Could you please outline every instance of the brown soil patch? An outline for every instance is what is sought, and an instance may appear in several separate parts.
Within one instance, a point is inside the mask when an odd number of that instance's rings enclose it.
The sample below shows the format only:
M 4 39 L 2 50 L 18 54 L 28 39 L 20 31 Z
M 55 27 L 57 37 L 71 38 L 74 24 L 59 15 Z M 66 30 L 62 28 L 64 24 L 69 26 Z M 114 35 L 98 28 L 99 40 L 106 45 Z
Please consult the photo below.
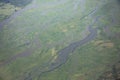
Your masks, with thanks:
M 109 41 L 97 40 L 99 41 L 95 41 L 94 44 L 95 45 L 108 48 L 113 48 L 114 47 L 114 43 L 113 43 Z
M 111 67 L 112 69 L 102 74 L 97 80 L 120 80 L 120 62 L 117 63 Z

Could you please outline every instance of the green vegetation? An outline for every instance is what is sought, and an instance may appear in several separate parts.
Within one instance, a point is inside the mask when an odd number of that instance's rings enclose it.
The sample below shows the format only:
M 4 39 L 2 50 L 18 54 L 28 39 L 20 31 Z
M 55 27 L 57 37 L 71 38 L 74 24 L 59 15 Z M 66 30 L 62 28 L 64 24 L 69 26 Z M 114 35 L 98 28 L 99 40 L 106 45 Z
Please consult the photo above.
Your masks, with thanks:
M 0 0 L 0 2 L 5 3 L 9 3 L 13 5 L 21 7 L 25 6 L 31 2 L 33 0 Z
M 14 7 L 16 6 L 9 4 L 11 3 L 4 4 L 6 3 L 1 3 L 0 1 L 0 22 L 4 20 L 13 14 L 15 11 L 20 10 L 20 8 L 18 7 Z
M 64 65 L 52 72 L 45 74 L 42 75 L 41 80 L 52 80 L 56 79 L 60 80 L 64 79 L 62 80 L 77 80 L 81 79 L 86 80 L 95 80 L 99 77 L 101 73 L 109 69 L 107 65 L 112 64 L 118 60 L 119 58 L 118 53 L 114 53 L 117 51 L 115 49 L 109 48 L 105 48 L 102 46 L 98 46 L 94 45 L 94 42 L 92 42 L 84 46 L 77 49 L 70 57 L 66 64 Z
M 59 0 L 61 1 L 55 0 L 36 0 L 36 3 L 32 3 L 26 7 L 22 9 L 18 7 L 13 6 L 13 4 L 18 6 L 19 0 L 11 1 L 12 5 L 8 3 L 6 4 L 1 3 L 2 7 L 0 7 L 0 21 L 11 15 L 16 9 L 20 9 L 20 14 L 17 15 L 4 25 L 0 31 L 0 80 L 24 80 L 28 75 L 29 79 L 31 76 L 33 80 L 97 80 L 101 74 L 110 69 L 113 64 L 119 61 L 120 53 L 119 55 L 120 45 L 119 38 L 120 38 L 119 34 L 120 30 L 119 28 L 120 26 L 119 22 L 120 20 L 118 16 L 120 11 L 119 8 L 119 4 L 115 1 L 109 0 L 103 1 L 105 0 L 98 1 L 94 0 L 88 1 L 90 0 L 84 0 L 83 2 L 78 0 Z M 45 72 L 44 71 L 42 75 L 40 71 L 49 70 L 49 64 L 56 61 L 58 57 L 58 52 L 73 43 L 81 40 L 88 36 L 91 32 L 87 28 L 96 20 L 96 23 L 92 24 L 92 28 L 97 28 L 97 37 L 93 40 L 87 43 L 76 48 L 73 53 L 69 53 L 67 62 L 54 70 L 49 72 Z M 31 0 L 26 0 L 25 4 L 29 2 Z M 98 20 L 95 19 L 99 16 Z M 24 1 L 22 0 L 19 2 Z
M 32 3 L 32 0 L 0 0 L 0 22 L 8 18 L 14 13 L 22 8 L 23 8 L 29 4 Z

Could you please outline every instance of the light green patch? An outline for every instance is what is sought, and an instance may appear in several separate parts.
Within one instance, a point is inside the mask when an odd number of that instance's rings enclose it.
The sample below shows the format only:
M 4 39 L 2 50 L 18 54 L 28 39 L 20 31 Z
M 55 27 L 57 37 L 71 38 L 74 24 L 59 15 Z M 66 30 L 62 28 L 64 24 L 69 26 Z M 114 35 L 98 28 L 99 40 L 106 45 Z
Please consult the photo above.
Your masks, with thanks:
M 0 3 L 4 5 L 0 7 L 0 21 L 2 21 L 7 18 L 15 12 L 16 9 L 16 11 L 19 10 L 21 9 L 18 7 L 16 7 L 8 3 L 7 4 L 2 3 Z

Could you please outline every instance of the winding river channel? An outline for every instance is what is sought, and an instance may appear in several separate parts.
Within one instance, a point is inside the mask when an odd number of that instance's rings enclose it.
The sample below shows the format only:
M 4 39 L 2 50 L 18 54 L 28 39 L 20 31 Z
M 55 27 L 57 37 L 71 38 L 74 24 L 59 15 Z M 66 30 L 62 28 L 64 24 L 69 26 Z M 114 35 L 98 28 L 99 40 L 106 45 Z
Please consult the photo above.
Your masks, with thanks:
M 40 68 L 34 69 L 36 70 L 29 73 L 28 74 L 24 79 L 25 80 L 32 80 L 33 77 L 37 75 L 38 76 L 40 77 L 38 78 L 40 78 L 41 75 L 45 73 L 50 72 L 58 68 L 64 64 L 65 64 L 69 57 L 70 53 L 73 53 L 77 47 L 83 46 L 85 44 L 89 42 L 94 39 L 97 35 L 97 30 L 98 26 L 97 28 L 92 28 L 93 25 L 98 21 L 100 17 L 96 17 L 96 18 L 92 24 L 88 26 L 88 27 L 90 34 L 88 36 L 81 40 L 76 42 L 72 43 L 63 49 L 61 50 L 57 53 L 57 58 L 53 61 L 55 62 L 49 63 L 47 65 L 47 69 L 38 69 Z M 38 72 L 39 70 L 39 74 L 37 73 L 38 74 L 33 73 L 32 75 L 32 72 L 36 72 L 37 71 Z M 40 80 L 40 79 L 37 79 L 39 80 Z
M 70 44 L 66 47 L 61 50 L 57 53 L 57 58 L 53 61 L 55 62 L 49 63 L 47 65 L 47 69 L 41 69 L 37 68 L 31 72 L 35 72 L 36 71 L 40 73 L 32 73 L 30 72 L 24 75 L 26 76 L 22 78 L 25 78 L 22 80 L 34 80 L 32 79 L 36 76 L 39 76 L 38 80 L 40 80 L 41 75 L 45 73 L 53 71 L 61 66 L 66 63 L 66 62 L 69 58 L 69 55 L 74 52 L 76 48 L 82 46 L 87 43 L 94 39 L 95 39 L 95 38 L 97 35 L 98 26 L 97 28 L 93 28 L 94 25 L 97 21 L 98 23 L 98 21 L 100 17 L 96 17 L 92 23 L 88 26 L 88 29 L 90 33 L 83 39 L 81 40 Z M 29 6 L 24 9 L 21 10 L 13 14 L 12 16 L 1 23 L 0 24 L 0 28 L 1 28 L 7 23 L 11 21 L 12 19 L 21 14 L 21 12 L 22 12 L 29 9 L 34 8 L 34 4 L 33 6 Z M 86 17 L 87 16 L 94 14 L 97 10 L 97 8 L 91 11 L 91 12 L 86 15 L 80 18 L 82 19 Z M 14 60 L 17 58 L 15 57 L 20 57 L 24 55 L 25 54 L 20 54 L 22 55 L 14 56 L 13 59 Z M 11 61 L 10 60 L 5 63 L 7 63 L 11 62 L 13 60 L 11 58 Z

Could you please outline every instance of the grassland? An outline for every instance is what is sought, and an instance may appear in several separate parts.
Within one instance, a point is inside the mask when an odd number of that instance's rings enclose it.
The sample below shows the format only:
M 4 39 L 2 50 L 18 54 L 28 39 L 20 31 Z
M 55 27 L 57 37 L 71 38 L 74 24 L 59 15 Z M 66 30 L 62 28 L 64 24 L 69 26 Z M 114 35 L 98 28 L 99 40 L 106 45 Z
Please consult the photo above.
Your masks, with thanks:
M 30 6 L 35 6 L 31 8 L 23 10 L 19 15 L 14 18 L 9 21 L 11 22 L 6 23 L 0 31 L 0 44 L 1 42 L 0 49 L 0 80 L 23 80 L 27 76 L 31 77 L 32 79 L 33 80 L 97 80 L 101 74 L 110 69 L 111 69 L 111 65 L 115 64 L 114 63 L 119 61 L 120 54 L 119 53 L 120 48 L 119 35 L 120 30 L 119 27 L 120 26 L 119 21 L 119 4 L 117 4 L 117 1 L 108 0 L 104 1 L 104 0 L 99 1 L 93 0 L 90 1 L 86 0 L 84 1 L 84 5 L 78 0 L 63 0 L 59 1 L 55 0 L 48 1 L 50 0 L 35 0 L 37 1 L 33 4 L 27 5 Z M 58 54 L 57 53 L 62 49 L 66 47 L 70 44 L 83 39 L 88 35 L 89 35 L 88 27 L 94 20 L 96 16 L 100 16 L 100 19 L 91 27 L 95 28 L 98 27 L 98 33 L 96 38 L 92 41 L 84 45 L 80 46 L 72 53 L 70 53 L 69 58 L 65 64 L 50 72 L 45 73 L 41 75 L 40 74 L 40 70 L 47 70 L 48 68 L 47 64 L 50 63 L 56 59 Z M 1 11 L 5 13 L 2 14 L 6 14 L 6 11 Z M 108 29 L 104 29 L 107 27 L 108 25 Z M 92 13 L 90 12 L 93 11 Z
M 5 3 L 7 4 L 0 2 L 0 22 L 7 18 L 11 16 L 15 11 L 20 10 L 20 7 L 14 7 L 16 6 L 9 4 L 11 3 Z

